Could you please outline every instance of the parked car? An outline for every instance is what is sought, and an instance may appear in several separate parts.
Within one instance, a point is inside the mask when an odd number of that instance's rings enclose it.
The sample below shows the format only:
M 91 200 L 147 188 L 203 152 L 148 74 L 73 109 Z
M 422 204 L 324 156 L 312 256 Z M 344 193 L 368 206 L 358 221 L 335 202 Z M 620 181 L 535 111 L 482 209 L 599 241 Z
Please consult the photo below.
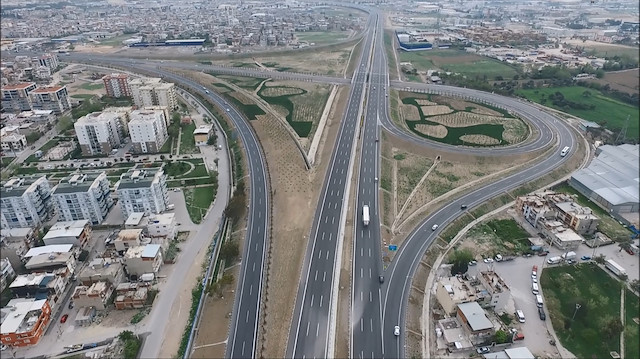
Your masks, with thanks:
M 68 317 L 68 314 L 64 314 L 61 318 L 61 322 L 60 320 L 61 323 L 65 323 Z
M 626 252 L 631 255 L 635 255 L 635 254 L 632 249 L 628 248 L 624 250 L 626 251 Z
M 514 336 L 513 340 L 516 341 L 520 340 L 524 340 L 525 337 L 523 333 L 516 333 Z
M 545 319 L 546 321 L 546 315 L 543 308 L 541 307 L 538 308 L 539 318 L 544 321 Z
M 485 263 L 492 263 L 495 261 L 491 258 L 486 258 L 482 261 Z
M 548 254 L 548 252 L 546 251 L 542 251 L 538 253 L 538 256 L 547 256 Z
M 480 347 L 482 348 L 477 348 L 476 352 L 479 354 L 484 354 L 490 352 L 490 349 L 487 347 Z
M 578 263 L 574 260 L 572 259 L 570 259 L 566 261 L 566 263 L 571 265 L 572 264 Z
M 473 260 L 469 262 L 468 265 L 469 266 L 473 266 L 477 265 L 477 261 L 475 260 Z
M 590 256 L 585 255 L 581 257 L 581 260 L 588 261 L 586 260 L 591 260 L 591 256 Z

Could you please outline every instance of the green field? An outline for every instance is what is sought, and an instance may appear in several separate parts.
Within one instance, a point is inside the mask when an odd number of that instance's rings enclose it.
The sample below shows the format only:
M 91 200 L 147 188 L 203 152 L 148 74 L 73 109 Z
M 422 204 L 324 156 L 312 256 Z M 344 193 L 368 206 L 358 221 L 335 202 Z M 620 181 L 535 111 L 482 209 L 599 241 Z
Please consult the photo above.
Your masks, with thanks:
M 102 45 L 119 47 L 117 46 L 123 46 L 122 41 L 132 38 L 137 36 L 134 34 L 125 34 L 123 35 L 122 35 L 100 41 L 101 46 Z
M 321 45 L 334 43 L 348 38 L 348 32 L 329 32 L 309 31 L 307 32 L 296 32 L 295 35 L 299 41 L 305 41 L 309 43 L 313 43 L 316 45 Z
M 639 108 L 629 105 L 605 96 L 599 91 L 578 86 L 571 87 L 545 88 L 535 89 L 519 90 L 515 93 L 534 102 L 563 111 L 588 121 L 592 121 L 598 123 L 611 130 L 618 130 L 622 128 L 628 116 L 630 118 L 627 131 L 627 137 L 638 139 L 640 130 L 639 121 Z M 554 104 L 549 100 L 549 96 L 554 94 L 559 91 L 566 100 L 585 106 L 593 105 L 594 109 L 579 109 L 568 107 L 560 107 Z
M 79 87 L 83 89 L 93 91 L 91 90 L 96 90 L 104 88 L 104 85 L 100 83 L 101 84 L 84 83 Z
M 614 279 L 594 263 L 583 263 L 578 265 L 570 266 L 549 267 L 545 268 L 540 279 L 550 320 L 563 346 L 579 358 L 609 358 L 612 350 L 620 353 L 619 334 L 611 333 L 606 329 L 611 321 L 620 319 L 620 309 L 621 287 L 620 282 Z M 637 336 L 625 336 L 626 357 L 637 358 L 639 354 L 637 350 L 638 346 Z M 625 317 L 637 316 L 637 305 L 638 297 L 632 295 L 626 297 Z M 576 304 L 581 306 L 576 312 Z M 630 322 L 635 326 L 637 335 L 637 324 Z M 627 304 L 635 300 L 636 304 Z
M 634 320 L 640 318 L 640 301 L 638 297 L 629 290 L 625 290 L 625 358 L 640 358 L 640 344 L 638 340 L 640 332 L 638 324 Z
M 454 49 L 447 49 L 445 50 L 432 50 L 409 52 L 402 51 L 398 52 L 398 61 L 403 62 L 411 62 L 416 70 L 425 72 L 431 70 L 447 71 L 468 76 L 468 77 L 485 76 L 489 79 L 493 79 L 497 76 L 501 76 L 504 78 L 511 78 L 519 72 L 512 66 L 491 58 L 481 56 Z
M 193 134 L 193 133 L 196 128 L 195 122 L 190 124 L 186 125 L 182 128 L 182 132 L 180 138 L 180 154 L 186 154 L 199 153 L 199 150 L 197 148 Z
M 201 223 L 202 219 L 215 197 L 216 193 L 215 187 L 213 186 L 207 186 L 190 189 L 185 189 L 183 193 L 185 197 L 186 205 L 189 215 L 193 223 L 197 224 Z

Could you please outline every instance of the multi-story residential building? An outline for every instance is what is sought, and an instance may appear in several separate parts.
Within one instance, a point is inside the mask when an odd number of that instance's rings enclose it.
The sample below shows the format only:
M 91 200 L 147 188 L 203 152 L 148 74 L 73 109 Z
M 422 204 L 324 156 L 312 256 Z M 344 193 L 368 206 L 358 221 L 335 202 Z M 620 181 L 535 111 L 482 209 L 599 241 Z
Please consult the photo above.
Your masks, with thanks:
M 105 88 L 107 96 L 118 98 L 123 97 L 132 97 L 131 88 L 129 84 L 129 75 L 122 73 L 111 73 L 113 74 L 106 75 L 102 78 Z
M 136 78 L 129 81 L 132 95 L 134 102 L 140 109 L 149 106 L 167 106 L 169 110 L 173 110 L 177 108 L 177 101 L 175 87 L 174 83 L 163 83 L 160 78 Z
M 76 287 L 72 296 L 75 305 L 82 307 L 95 307 L 96 310 L 104 310 L 115 288 L 109 282 L 103 281 L 99 281 L 87 286 L 82 285 Z
M 66 86 L 54 86 L 50 87 L 38 88 L 29 93 L 32 101 L 32 108 L 38 110 L 52 110 L 57 115 L 61 115 L 66 111 L 71 109 L 71 105 L 70 100 Z
M 166 180 L 166 176 L 162 169 L 133 169 L 122 175 L 120 180 L 116 183 L 115 187 L 124 217 L 127 218 L 132 212 L 142 212 L 146 214 L 156 214 L 164 212 L 169 204 Z
M 123 141 L 123 121 L 120 114 L 116 112 L 95 112 L 79 118 L 74 125 L 79 144 L 81 148 L 83 155 L 88 156 L 99 154 L 109 154 L 114 148 L 118 148 Z
M 500 276 L 493 271 L 482 271 L 478 278 L 488 293 L 487 299 L 489 299 L 485 306 L 488 307 L 492 307 L 497 312 L 503 311 L 511 297 L 510 289 Z
M 144 274 L 151 273 L 156 274 L 159 270 L 163 262 L 163 258 L 160 245 L 156 244 L 148 244 L 148 245 L 133 247 L 129 248 L 125 254 L 124 258 L 124 262 L 127 273 L 130 276 L 136 276 L 138 278 Z
M 22 258 L 31 248 L 35 246 L 39 230 L 37 231 L 32 228 L 27 227 L 25 228 L 13 228 L 3 229 L 0 232 L 0 245 L 2 257 L 8 259 L 14 269 L 20 269 L 24 263 Z
M 14 112 L 29 111 L 32 109 L 32 101 L 30 93 L 37 88 L 36 84 L 32 81 L 27 83 L 20 83 L 5 85 L 1 87 L 2 99 L 1 97 L 2 108 L 6 111 Z
M 43 238 L 44 245 L 70 244 L 78 247 L 83 248 L 91 237 L 92 229 L 88 220 L 75 220 L 73 221 L 68 221 L 58 222 L 53 225 L 45 235 Z
M 573 229 L 576 233 L 584 235 L 584 234 L 591 235 L 595 233 L 600 222 L 599 217 L 595 216 L 590 208 L 582 206 L 574 202 L 560 202 L 552 204 L 555 210 L 556 210 L 557 218 L 566 224 L 569 228 Z
M 1 273 L 0 280 L 0 291 L 4 292 L 4 289 L 13 281 L 16 276 L 16 274 L 11 263 L 9 259 L 5 257 L 0 259 L 0 269 Z
M 51 74 L 53 72 L 58 68 L 59 64 L 59 63 L 57 54 L 53 53 L 46 53 L 38 58 L 38 61 L 39 65 L 48 68 Z
M 436 294 L 436 298 L 446 313 L 450 315 L 454 314 L 456 312 L 458 304 L 477 300 L 475 288 L 460 276 L 455 276 L 451 277 L 447 277 L 441 278 L 437 284 Z
M 31 273 L 17 276 L 13 282 L 11 282 L 9 288 L 13 297 L 28 298 L 26 297 L 47 298 L 54 304 L 63 298 L 63 294 L 69 282 L 69 276 L 65 276 L 63 271 L 55 271 L 51 272 Z
M 12 152 L 10 151 L 21 151 L 27 147 L 27 143 L 26 136 L 19 132 L 19 126 L 7 126 L 7 127 L 0 129 L 0 142 L 2 151 Z
M 88 266 L 84 267 L 77 275 L 77 279 L 82 285 L 89 286 L 94 283 L 101 281 L 108 281 L 114 288 L 124 281 L 124 267 L 119 261 L 109 258 L 96 258 L 90 262 Z
M 47 299 L 23 298 L 17 298 L 9 301 L 5 307 L 1 309 L 2 317 L 0 340 L 4 345 L 18 347 L 22 347 L 37 344 L 42 335 L 43 335 L 51 317 L 51 309 Z
M 128 282 L 119 284 L 116 288 L 116 297 L 114 302 L 116 309 L 120 310 L 125 309 L 132 309 L 143 308 L 146 303 L 148 292 L 148 286 L 143 283 L 135 283 Z
M 120 231 L 117 236 L 113 243 L 116 251 L 125 251 L 132 247 L 136 247 L 140 245 L 141 242 L 143 229 L 137 228 L 128 228 Z M 143 213 L 134 213 L 131 215 L 143 215 Z
M 3 183 L 0 192 L 1 225 L 1 229 L 27 227 L 38 227 L 50 217 L 52 210 L 51 189 L 45 175 L 38 178 L 24 177 L 15 177 Z
M 138 153 L 157 153 L 166 141 L 168 136 L 167 131 L 165 113 L 160 110 L 136 110 L 130 113 L 130 119 L 128 126 L 131 139 L 133 152 Z
M 110 184 L 105 172 L 98 174 L 76 173 L 62 179 L 58 185 L 53 188 L 52 194 L 61 220 L 65 221 L 88 220 L 95 226 L 103 222 L 113 205 L 113 201 L 111 194 Z

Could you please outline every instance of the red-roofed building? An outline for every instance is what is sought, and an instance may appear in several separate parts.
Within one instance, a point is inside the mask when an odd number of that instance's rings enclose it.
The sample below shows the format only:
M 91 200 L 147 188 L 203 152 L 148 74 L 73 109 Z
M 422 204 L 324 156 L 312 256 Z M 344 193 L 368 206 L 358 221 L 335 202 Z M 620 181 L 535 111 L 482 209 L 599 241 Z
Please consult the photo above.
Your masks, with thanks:
M 37 88 L 29 93 L 31 97 L 34 110 L 52 110 L 56 115 L 60 115 L 66 111 L 71 109 L 70 101 L 66 86 L 54 86 L 50 87 Z
M 105 75 L 102 79 L 105 87 L 106 92 L 108 96 L 117 98 L 124 97 L 132 97 L 131 89 L 129 83 L 129 75 L 122 73 L 114 73 L 109 75 Z
M 1 96 L 2 107 L 7 111 L 15 112 L 30 111 L 32 108 L 31 98 L 28 94 L 37 88 L 35 82 L 29 82 L 27 83 L 21 83 L 5 85 L 1 87 L 2 98 Z

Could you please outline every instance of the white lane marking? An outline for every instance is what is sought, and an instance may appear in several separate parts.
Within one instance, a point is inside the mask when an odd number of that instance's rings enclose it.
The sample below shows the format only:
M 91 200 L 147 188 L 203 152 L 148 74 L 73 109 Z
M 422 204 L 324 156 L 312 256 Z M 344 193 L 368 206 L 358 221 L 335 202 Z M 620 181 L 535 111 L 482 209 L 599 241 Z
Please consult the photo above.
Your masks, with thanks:
M 315 274 L 314 281 L 317 281 L 318 271 L 316 270 Z
M 326 278 L 326 272 L 327 271 L 323 272 L 323 282 L 325 282 Z
M 309 332 L 310 323 L 309 321 L 306 329 L 306 336 L 308 336 Z
M 316 295 L 312 294 L 310 305 L 310 307 L 313 307 L 314 300 L 314 296 Z
M 321 295 L 320 300 L 319 307 L 322 307 L 323 301 L 323 295 Z

